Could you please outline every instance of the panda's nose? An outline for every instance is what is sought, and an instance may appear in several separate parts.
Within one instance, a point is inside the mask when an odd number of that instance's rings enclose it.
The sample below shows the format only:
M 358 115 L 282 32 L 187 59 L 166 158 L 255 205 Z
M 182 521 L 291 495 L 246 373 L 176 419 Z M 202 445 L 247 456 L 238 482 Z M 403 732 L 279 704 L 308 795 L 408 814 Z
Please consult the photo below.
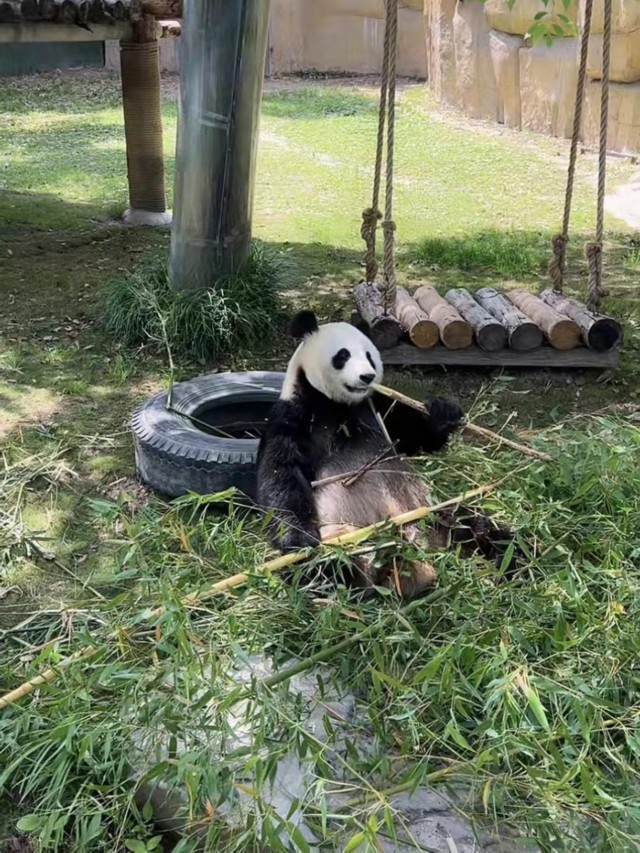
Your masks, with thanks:
M 375 373 L 368 373 L 366 374 L 361 374 L 360 377 L 359 377 L 361 381 L 367 385 L 371 384 L 375 378 Z

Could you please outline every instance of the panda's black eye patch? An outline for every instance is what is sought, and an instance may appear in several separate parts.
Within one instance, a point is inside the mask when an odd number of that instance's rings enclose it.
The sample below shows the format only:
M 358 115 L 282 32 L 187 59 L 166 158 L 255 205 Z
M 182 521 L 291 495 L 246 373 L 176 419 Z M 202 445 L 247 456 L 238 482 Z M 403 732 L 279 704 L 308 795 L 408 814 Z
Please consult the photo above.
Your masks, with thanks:
M 351 355 L 350 351 L 346 348 L 342 348 L 334 355 L 332 359 L 332 363 L 333 367 L 337 370 L 341 370 L 345 366 L 346 362 L 350 359 Z
M 368 353 L 367 351 L 366 356 L 374 371 L 376 370 L 376 366 L 369 352 Z

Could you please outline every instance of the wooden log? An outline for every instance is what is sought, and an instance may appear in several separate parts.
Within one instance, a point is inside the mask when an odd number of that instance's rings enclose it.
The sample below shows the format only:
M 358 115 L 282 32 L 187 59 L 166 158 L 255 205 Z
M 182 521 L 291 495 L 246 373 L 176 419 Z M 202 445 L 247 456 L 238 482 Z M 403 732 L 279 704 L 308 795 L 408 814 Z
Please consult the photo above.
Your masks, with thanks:
M 76 21 L 76 6 L 73 0 L 55 0 L 56 11 L 55 12 L 55 19 L 56 23 L 65 24 L 74 24 Z
M 40 20 L 40 12 L 37 0 L 21 0 L 20 7 L 22 19 L 31 22 Z
M 457 310 L 438 294 L 434 287 L 427 285 L 422 285 L 414 292 L 414 298 L 419 306 L 438 327 L 440 339 L 445 346 L 450 349 L 463 349 L 471 345 L 473 340 L 473 332 L 471 327 L 460 315 Z
M 125 5 L 122 0 L 105 0 L 105 8 L 106 12 L 113 20 L 120 21 L 124 20 L 127 16 Z
M 142 0 L 141 4 L 143 13 L 152 15 L 158 18 L 183 18 L 183 0 Z
M 596 370 L 618 370 L 621 350 L 615 349 L 602 353 L 595 352 L 584 346 L 579 346 L 567 351 L 558 351 L 546 343 L 537 349 L 526 352 L 520 352 L 507 348 L 494 353 L 484 351 L 475 345 L 462 350 L 451 350 L 441 345 L 426 350 L 418 348 L 409 343 L 401 343 L 395 347 L 381 353 L 384 366 L 449 366 L 473 369 L 484 367 L 491 369 L 520 368 L 563 369 L 574 368 L 584 368 Z
M 384 310 L 380 287 L 374 282 L 363 282 L 356 286 L 354 293 L 356 304 L 363 319 L 369 326 L 369 337 L 378 349 L 387 349 L 396 345 L 402 336 L 402 327 L 396 318 Z
M 90 9 L 90 4 L 89 0 L 78 0 L 76 8 L 76 23 L 79 25 L 84 26 L 88 25 Z
M 1 0 L 0 5 L 0 23 L 6 23 L 19 22 L 21 19 L 21 9 L 19 0 Z
M 620 345 L 623 335 L 622 326 L 612 318 L 591 313 L 579 302 L 554 291 L 548 290 L 541 294 L 542 300 L 561 314 L 571 319 L 578 325 L 585 345 L 597 352 L 606 352 Z
M 107 14 L 104 0 L 90 0 L 89 17 L 89 21 L 96 23 L 104 23 L 109 17 Z
M 39 17 L 43 21 L 54 21 L 56 11 L 55 0 L 38 0 Z
M 474 332 L 478 346 L 485 351 L 494 352 L 502 349 L 506 346 L 508 339 L 508 332 L 499 322 L 478 303 L 468 291 L 460 288 L 448 291 L 445 298 L 471 326 Z
M 507 291 L 507 296 L 519 309 L 542 329 L 553 348 L 560 350 L 567 350 L 575 348 L 580 342 L 580 332 L 576 323 L 561 314 L 545 303 L 541 299 L 526 291 L 518 290 Z
M 438 328 L 436 324 L 428 318 L 427 314 L 419 307 L 417 303 L 404 288 L 398 287 L 397 291 L 395 311 L 396 317 L 408 335 L 413 344 L 420 348 L 426 349 L 434 346 L 438 343 L 439 337 Z
M 544 339 L 543 331 L 533 322 L 500 292 L 493 287 L 485 287 L 474 294 L 476 301 L 490 314 L 498 320 L 507 330 L 509 337 L 509 348 L 521 352 L 527 352 L 542 346 Z

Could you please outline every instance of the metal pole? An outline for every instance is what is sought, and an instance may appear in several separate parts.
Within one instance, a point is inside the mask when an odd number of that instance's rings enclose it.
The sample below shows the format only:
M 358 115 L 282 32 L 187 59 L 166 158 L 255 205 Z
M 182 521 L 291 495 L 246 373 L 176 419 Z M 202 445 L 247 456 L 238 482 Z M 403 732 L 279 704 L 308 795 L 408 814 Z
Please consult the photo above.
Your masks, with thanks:
M 185 0 L 181 45 L 181 89 L 170 269 L 174 290 L 191 290 L 212 285 L 217 277 L 235 271 L 248 256 L 250 246 L 253 191 L 260 109 L 267 45 L 269 0 Z

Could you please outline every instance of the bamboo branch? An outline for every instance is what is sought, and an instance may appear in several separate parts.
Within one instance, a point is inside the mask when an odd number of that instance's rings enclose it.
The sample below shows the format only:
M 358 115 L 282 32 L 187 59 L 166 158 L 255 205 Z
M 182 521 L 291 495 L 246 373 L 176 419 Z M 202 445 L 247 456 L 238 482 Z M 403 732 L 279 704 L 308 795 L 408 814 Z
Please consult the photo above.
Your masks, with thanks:
M 434 513 L 459 504 L 473 497 L 485 494 L 493 488 L 493 484 L 485 484 L 453 498 L 431 506 L 424 506 L 354 531 L 325 540 L 320 546 L 341 546 L 358 544 L 372 534 L 388 526 L 402 526 L 424 518 Z M 89 646 L 79 650 L 66 659 L 60 662 L 55 669 L 51 668 L 27 681 L 12 691 L 0 697 L 0 710 L 4 709 L 35 690 L 39 686 L 54 679 L 60 669 L 81 658 L 89 657 L 99 650 L 94 646 Z M 215 583 L 207 589 L 189 594 L 182 599 L 182 604 L 186 607 L 196 607 L 208 599 L 245 583 L 253 576 L 246 573 L 239 573 Z M 280 571 L 301 562 L 309 556 L 313 549 L 309 548 L 300 551 L 283 555 L 266 562 L 257 570 L 256 575 L 267 574 Z M 165 614 L 166 609 L 163 605 L 149 613 L 149 618 L 159 618 Z
M 523 454 L 548 462 L 553 461 L 553 457 L 545 453 L 507 438 L 486 428 L 468 422 L 463 425 L 464 431 L 481 437 L 499 444 L 507 446 Z M 374 384 L 373 390 L 396 401 L 411 407 L 427 415 L 429 411 L 425 405 L 406 395 L 382 385 Z
M 90 656 L 98 650 L 94 646 L 89 646 L 81 649 L 59 663 L 57 667 L 48 669 L 6 694 L 0 697 L 0 711 L 6 708 L 25 696 L 30 694 L 39 686 L 53 680 L 59 673 L 60 669 L 69 665 L 73 662 L 81 658 Z
M 487 484 L 471 490 L 456 497 L 431 506 L 423 506 L 357 530 L 330 538 L 321 543 L 322 546 L 342 546 L 356 544 L 389 525 L 402 526 L 423 519 L 429 515 L 459 504 L 469 499 L 486 493 L 494 488 L 494 484 Z M 188 607 L 193 607 L 214 596 L 247 582 L 252 575 L 244 573 L 238 573 L 215 583 L 207 589 L 187 595 L 181 602 Z M 308 548 L 301 551 L 283 555 L 264 563 L 257 571 L 257 575 L 281 571 L 306 559 L 313 549 Z M 152 615 L 161 616 L 164 612 L 164 608 L 157 608 Z

